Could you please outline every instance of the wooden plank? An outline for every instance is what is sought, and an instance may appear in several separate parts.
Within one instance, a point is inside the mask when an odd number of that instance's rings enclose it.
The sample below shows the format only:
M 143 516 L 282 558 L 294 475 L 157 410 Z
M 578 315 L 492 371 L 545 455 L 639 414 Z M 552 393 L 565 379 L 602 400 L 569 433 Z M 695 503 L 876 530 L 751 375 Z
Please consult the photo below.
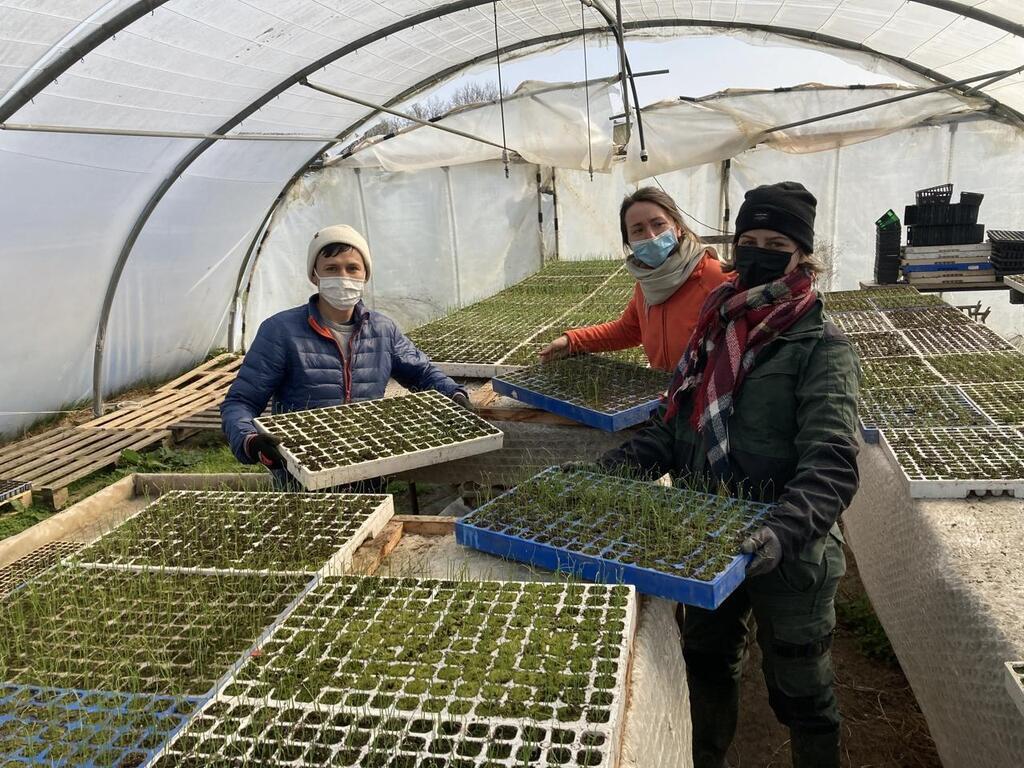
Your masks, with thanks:
M 7 475 L 5 468 L 32 456 L 52 451 L 65 441 L 71 441 L 75 439 L 74 428 L 58 428 L 33 437 L 26 438 L 10 445 L 0 451 L 0 477 Z
M 84 448 L 65 457 L 60 466 L 34 478 L 34 484 L 42 488 L 65 485 L 103 468 L 114 464 L 124 450 L 134 450 L 139 451 L 158 444 L 171 436 L 168 431 L 151 430 L 153 431 L 133 431 L 113 434 L 117 438 L 107 441 L 97 450 Z
M 456 518 L 449 516 L 407 515 L 395 515 L 391 521 L 404 524 L 405 533 L 428 536 L 453 534 Z
M 98 430 L 85 430 L 74 435 L 43 453 L 29 457 L 13 466 L 10 471 L 16 473 L 37 484 L 40 478 L 46 474 L 65 465 L 70 458 L 80 455 L 105 452 L 108 446 L 121 440 L 123 433 Z
M 378 535 L 362 544 L 354 553 L 350 573 L 361 575 L 372 575 L 378 570 L 382 563 L 395 548 L 403 536 L 404 530 L 404 524 L 392 518 Z
M 143 427 L 155 418 L 159 418 L 169 411 L 177 411 L 183 404 L 192 405 L 197 399 L 196 394 L 189 391 L 175 390 L 147 398 L 131 409 L 115 411 L 86 423 L 85 427 L 112 429 L 138 427 Z M 194 410 L 200 410 L 197 404 Z
M 89 448 L 98 449 L 116 439 L 118 433 L 99 430 L 81 430 L 73 429 L 67 431 L 58 441 L 49 441 L 35 449 L 0 463 L 0 477 L 17 477 L 24 480 L 31 481 L 38 477 L 40 468 L 46 466 L 60 463 L 75 452 Z
M 489 421 L 503 421 L 525 423 L 533 423 L 584 428 L 591 428 L 561 416 L 537 409 L 531 408 L 485 407 L 476 409 L 477 415 Z
M 490 381 L 472 392 L 470 398 L 472 404 L 478 409 L 490 406 L 500 396 L 494 391 Z
M 232 353 L 225 353 L 203 363 L 159 387 L 158 391 L 163 391 L 180 389 L 194 381 L 196 377 L 208 372 L 236 371 L 241 364 L 243 357 Z
M 178 390 L 158 394 L 139 403 L 138 407 L 123 411 L 116 411 L 86 423 L 81 426 L 96 429 L 163 429 L 181 418 L 203 410 L 217 400 L 218 396 L 214 393 L 186 390 Z

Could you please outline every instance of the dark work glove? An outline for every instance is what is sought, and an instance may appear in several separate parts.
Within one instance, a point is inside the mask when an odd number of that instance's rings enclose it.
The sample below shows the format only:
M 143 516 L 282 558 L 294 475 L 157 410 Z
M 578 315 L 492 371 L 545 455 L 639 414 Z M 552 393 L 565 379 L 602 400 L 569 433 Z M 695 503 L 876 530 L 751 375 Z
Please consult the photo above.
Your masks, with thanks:
M 452 400 L 461 407 L 471 412 L 475 411 L 475 409 L 467 395 L 461 391 L 457 391 L 452 397 Z
M 746 567 L 746 577 L 759 576 L 768 573 L 776 568 L 781 560 L 782 554 L 782 546 L 777 536 L 772 529 L 766 526 L 762 526 L 744 539 L 740 546 L 741 552 L 754 555 Z
M 262 434 L 257 434 L 246 443 L 246 452 L 250 458 L 272 469 L 282 468 L 284 460 L 278 449 L 280 442 L 278 438 Z

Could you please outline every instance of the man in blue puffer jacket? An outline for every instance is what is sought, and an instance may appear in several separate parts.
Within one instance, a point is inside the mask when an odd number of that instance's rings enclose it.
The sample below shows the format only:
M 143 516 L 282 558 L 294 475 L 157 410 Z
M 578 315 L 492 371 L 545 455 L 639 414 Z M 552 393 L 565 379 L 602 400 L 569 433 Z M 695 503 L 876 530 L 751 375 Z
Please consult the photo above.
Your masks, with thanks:
M 392 319 L 364 307 L 361 298 L 364 283 L 370 278 L 372 263 L 368 245 L 360 233 L 345 224 L 320 229 L 313 237 L 307 253 L 307 276 L 319 288 L 306 305 L 280 312 L 263 321 L 221 408 L 222 426 L 235 456 L 243 463 L 262 463 L 270 468 L 279 487 L 291 485 L 275 440 L 257 433 L 253 421 L 273 399 L 273 413 L 311 409 L 382 397 L 390 377 L 412 391 L 435 389 L 469 409 L 468 393 L 440 371 L 397 327 Z

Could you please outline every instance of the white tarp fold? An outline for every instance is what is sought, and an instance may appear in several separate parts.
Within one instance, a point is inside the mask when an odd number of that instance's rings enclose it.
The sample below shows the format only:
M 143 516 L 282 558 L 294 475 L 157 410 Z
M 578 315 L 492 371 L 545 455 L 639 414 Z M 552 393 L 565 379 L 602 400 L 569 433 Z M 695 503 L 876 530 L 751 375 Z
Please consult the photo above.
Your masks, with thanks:
M 607 171 L 611 163 L 613 146 L 611 117 L 617 103 L 621 112 L 617 81 L 607 79 L 587 84 L 523 83 L 517 91 L 502 101 L 459 110 L 437 121 L 438 125 L 458 130 L 507 147 L 529 162 L 539 165 L 587 170 L 592 162 L 595 171 Z M 415 125 L 392 137 L 372 143 L 337 163 L 349 167 L 379 167 L 389 171 L 408 171 L 434 167 L 459 165 L 501 158 L 501 148 L 426 126 Z
M 727 92 L 693 102 L 685 100 L 661 102 L 642 109 L 648 158 L 646 164 L 640 160 L 639 133 L 634 130 L 629 143 L 624 172 L 627 180 L 634 181 L 669 171 L 726 159 L 760 144 L 789 153 L 813 153 L 870 140 L 937 118 L 963 114 L 988 108 L 984 101 L 941 92 L 920 95 L 879 108 L 868 109 L 781 131 L 766 133 L 772 128 L 861 106 L 910 93 L 911 89 L 889 86 L 852 88 L 807 85 L 784 91 Z

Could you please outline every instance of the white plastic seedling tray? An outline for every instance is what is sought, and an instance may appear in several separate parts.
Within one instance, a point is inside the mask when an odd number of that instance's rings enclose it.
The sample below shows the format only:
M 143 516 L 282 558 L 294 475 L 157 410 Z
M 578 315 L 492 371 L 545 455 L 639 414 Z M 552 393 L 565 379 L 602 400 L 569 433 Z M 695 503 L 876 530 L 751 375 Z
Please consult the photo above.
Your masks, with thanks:
M 1024 498 L 1024 434 L 1017 430 L 1005 427 L 972 427 L 968 428 L 948 428 L 888 429 L 881 432 L 880 444 L 901 475 L 912 498 L 963 498 L 973 494 L 1007 494 Z
M 9 594 L 32 578 L 37 576 L 63 560 L 79 551 L 83 545 L 77 542 L 52 541 L 30 552 L 6 566 L 0 569 L 0 599 Z
M 81 552 L 77 559 L 83 564 L 134 569 L 153 569 L 208 572 L 254 572 L 343 574 L 350 568 L 354 552 L 364 541 L 377 535 L 394 515 L 393 498 L 389 495 L 359 494 L 320 494 L 213 491 L 172 491 L 162 496 Z
M 259 431 L 283 440 L 280 448 L 289 472 L 307 490 L 317 490 L 450 461 L 500 449 L 503 441 L 503 432 L 438 392 L 432 390 L 393 398 L 364 401 L 333 407 L 258 418 L 254 422 Z
M 891 332 L 893 329 L 882 312 L 875 310 L 851 310 L 830 315 L 830 319 L 844 332 L 848 334 L 861 333 L 868 333 Z
M 981 384 L 965 384 L 960 387 L 965 393 L 995 424 L 1019 428 L 1024 427 L 1024 381 L 1009 381 Z
M 1018 275 L 1003 276 L 1003 282 L 1018 292 L 1024 292 L 1024 274 L 1016 274 Z
M 848 338 L 855 348 L 860 359 L 885 358 L 911 355 L 915 352 L 900 333 L 893 331 L 848 334 Z
M 446 375 L 451 377 L 488 379 L 507 374 L 519 370 L 522 366 L 491 364 L 462 363 L 454 362 L 434 362 L 435 366 Z
M 960 389 L 951 385 L 882 389 L 862 389 L 859 396 L 858 413 L 864 438 L 867 442 L 877 442 L 879 430 L 894 428 L 991 426 L 995 423 Z
M 1017 662 L 1005 662 L 1006 676 L 1006 687 L 1011 697 L 1023 716 L 1024 716 L 1024 661 Z
M 927 260 L 933 258 L 949 258 L 953 256 L 988 256 L 991 252 L 991 243 L 979 243 L 977 244 L 970 244 L 915 246 L 906 246 L 903 251 L 904 258 L 908 260 Z
M 934 325 L 930 327 L 905 329 L 901 332 L 921 356 L 930 356 L 947 354 L 1014 350 L 1012 346 L 994 331 L 978 323 L 950 325 Z
M 324 579 L 237 672 L 236 676 L 167 748 L 155 764 L 161 768 L 198 764 L 280 766 L 285 765 L 348 765 L 484 766 L 616 766 L 618 762 L 637 614 L 637 597 L 631 587 L 562 583 L 480 582 L 349 577 Z

